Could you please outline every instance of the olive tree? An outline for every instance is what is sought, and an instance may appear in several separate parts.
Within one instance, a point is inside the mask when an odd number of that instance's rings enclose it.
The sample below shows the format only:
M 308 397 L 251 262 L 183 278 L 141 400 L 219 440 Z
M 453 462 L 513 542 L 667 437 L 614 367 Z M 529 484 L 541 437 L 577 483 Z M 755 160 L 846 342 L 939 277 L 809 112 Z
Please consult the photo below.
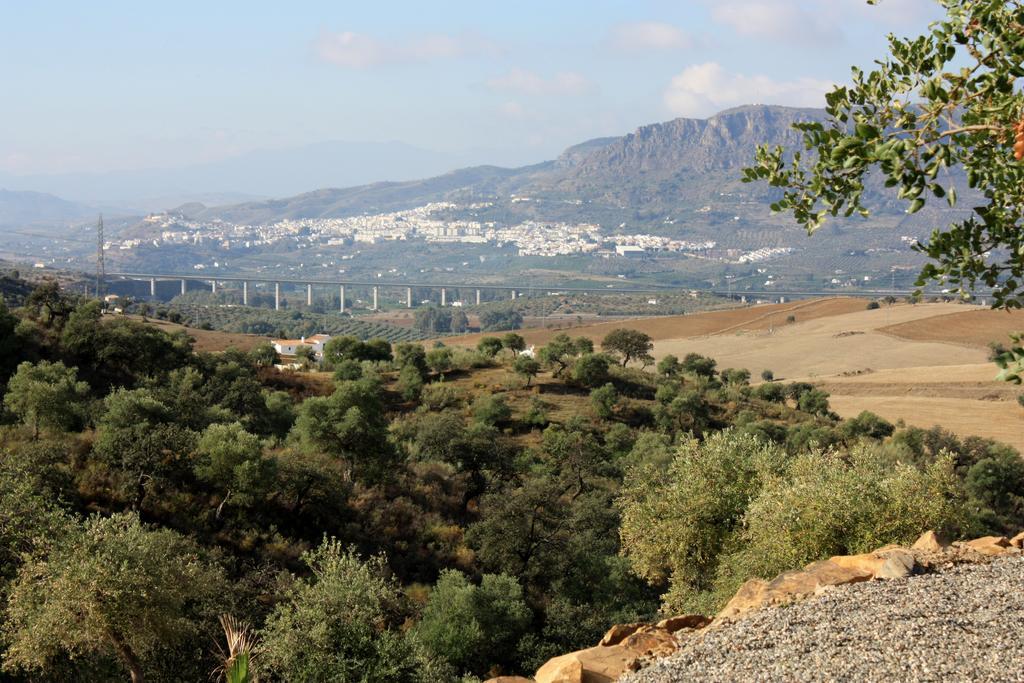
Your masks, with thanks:
M 5 670 L 35 672 L 45 677 L 52 658 L 63 655 L 73 658 L 87 655 L 112 657 L 119 661 L 135 683 L 143 681 L 151 665 L 146 662 L 149 656 L 200 635 L 204 623 L 215 622 L 219 600 L 228 586 L 220 569 L 203 561 L 192 542 L 173 531 L 146 529 L 135 514 L 121 514 L 106 518 L 94 515 L 52 547 L 48 556 L 23 565 L 10 589 L 4 635 L 8 645 L 4 661 Z
M 652 339 L 648 334 L 635 330 L 622 328 L 613 330 L 606 335 L 600 344 L 604 350 L 621 356 L 624 367 L 632 360 L 640 360 L 644 367 L 654 361 L 650 353 L 653 347 Z
M 826 95 L 826 121 L 803 121 L 794 125 L 803 135 L 804 151 L 790 152 L 779 147 L 762 146 L 756 151 L 755 166 L 744 170 L 744 181 L 764 181 L 784 191 L 772 209 L 789 213 L 812 234 L 831 216 L 868 215 L 864 183 L 876 173 L 913 214 L 934 201 L 957 205 L 956 175 L 946 169 L 960 171 L 976 196 L 969 216 L 936 231 L 916 249 L 929 257 L 916 284 L 942 280 L 956 286 L 964 296 L 980 283 L 991 288 L 996 307 L 1018 308 L 1024 305 L 1024 163 L 1024 95 L 1020 86 L 1024 73 L 1024 5 L 1018 0 L 979 3 L 975 0 L 940 0 L 947 16 L 931 25 L 929 33 L 912 39 L 889 36 L 889 55 L 868 72 L 853 68 L 850 85 L 838 86 Z
M 67 368 L 62 362 L 41 361 L 37 365 L 27 361 L 20 364 L 8 384 L 8 391 L 4 398 L 5 404 L 23 423 L 32 426 L 34 439 L 38 437 L 41 427 L 61 431 L 67 430 L 74 425 L 84 411 L 89 388 L 85 382 L 78 381 L 76 368 Z
M 311 575 L 296 582 L 285 601 L 278 605 L 270 616 L 263 634 L 262 664 L 282 680 L 297 681 L 410 681 L 415 679 L 416 663 L 412 649 L 393 626 L 397 618 L 400 595 L 397 584 L 386 577 L 386 563 L 381 555 L 363 562 L 353 550 L 345 550 L 337 540 L 325 540 L 318 548 L 302 555 Z

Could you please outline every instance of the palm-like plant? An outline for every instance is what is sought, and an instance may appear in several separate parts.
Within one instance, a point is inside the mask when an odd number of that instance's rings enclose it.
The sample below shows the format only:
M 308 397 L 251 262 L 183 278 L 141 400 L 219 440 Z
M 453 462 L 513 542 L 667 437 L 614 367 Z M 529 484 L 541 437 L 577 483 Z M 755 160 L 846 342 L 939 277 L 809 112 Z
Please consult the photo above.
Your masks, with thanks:
M 225 614 L 220 616 L 219 620 L 224 632 L 227 645 L 226 651 L 218 645 L 219 654 L 223 662 L 214 672 L 214 678 L 229 683 L 256 683 L 256 678 L 253 667 L 253 663 L 258 645 L 258 639 L 249 626 L 231 615 Z

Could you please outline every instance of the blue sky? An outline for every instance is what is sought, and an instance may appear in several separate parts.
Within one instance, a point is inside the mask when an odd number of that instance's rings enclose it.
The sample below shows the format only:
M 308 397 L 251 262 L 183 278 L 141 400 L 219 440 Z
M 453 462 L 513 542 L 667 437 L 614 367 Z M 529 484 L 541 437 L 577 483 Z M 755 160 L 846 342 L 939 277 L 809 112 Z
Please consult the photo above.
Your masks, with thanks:
M 26 174 L 177 166 L 223 158 L 254 149 L 291 146 L 326 140 L 401 141 L 470 158 L 510 164 L 548 159 L 566 146 L 592 137 L 625 133 L 643 124 L 680 116 L 706 116 L 726 107 L 754 102 L 817 106 L 829 84 L 846 80 L 851 64 L 864 65 L 885 54 L 885 33 L 918 34 L 939 14 L 932 0 L 885 0 L 880 7 L 869 7 L 861 0 L 692 0 L 459 2 L 188 2 L 57 2 L 41 0 L 0 4 L 0 79 L 3 89 L 0 132 L 0 172 Z

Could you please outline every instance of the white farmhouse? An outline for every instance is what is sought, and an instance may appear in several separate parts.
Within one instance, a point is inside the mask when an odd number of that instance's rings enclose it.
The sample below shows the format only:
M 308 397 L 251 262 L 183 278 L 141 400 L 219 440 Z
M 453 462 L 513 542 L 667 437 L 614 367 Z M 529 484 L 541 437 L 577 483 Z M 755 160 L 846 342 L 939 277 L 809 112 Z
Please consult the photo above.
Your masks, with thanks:
M 297 340 L 293 339 L 276 339 L 271 341 L 272 345 L 280 356 L 294 356 L 301 345 L 312 349 L 315 356 L 318 360 L 323 358 L 324 345 L 331 339 L 330 335 L 324 334 L 317 334 L 307 338 L 304 336 Z

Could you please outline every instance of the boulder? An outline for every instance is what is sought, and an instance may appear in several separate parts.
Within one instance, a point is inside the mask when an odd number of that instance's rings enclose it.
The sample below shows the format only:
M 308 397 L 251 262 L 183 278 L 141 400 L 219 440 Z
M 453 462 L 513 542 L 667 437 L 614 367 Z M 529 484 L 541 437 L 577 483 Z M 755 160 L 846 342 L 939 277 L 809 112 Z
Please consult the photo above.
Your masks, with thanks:
M 751 610 L 770 605 L 784 604 L 798 599 L 817 594 L 830 587 L 865 581 L 875 577 L 872 571 L 856 566 L 845 566 L 832 560 L 825 560 L 809 564 L 804 569 L 785 572 L 769 582 L 758 579 L 751 579 L 743 585 L 716 618 L 733 619 Z M 879 570 L 884 563 L 883 559 L 879 565 Z
M 678 643 L 670 632 L 655 625 L 643 624 L 624 624 L 613 627 L 598 646 L 566 654 L 547 661 L 535 674 L 535 683 L 604 683 L 614 681 L 625 672 L 635 669 L 637 660 L 664 657 L 676 651 Z M 618 643 L 604 644 L 617 639 Z
M 674 633 L 683 629 L 701 629 L 711 623 L 711 619 L 703 615 L 677 615 L 657 622 L 656 627 L 664 630 L 670 633 Z
M 1020 549 L 1024 549 L 1024 531 L 1020 532 L 1010 540 L 1010 546 Z
M 760 607 L 765 604 L 765 595 L 768 586 L 768 582 L 758 578 L 753 578 L 744 583 L 715 618 L 716 622 L 720 619 L 733 619 L 747 612 Z
M 598 646 L 570 653 L 548 660 L 535 674 L 535 683 L 613 683 L 624 673 L 629 670 L 632 663 L 638 656 L 637 652 L 620 644 L 612 646 Z
M 526 678 L 521 676 L 500 676 L 488 679 L 483 683 L 534 683 L 533 679 Z
M 1002 555 L 1012 548 L 1011 543 L 1005 536 L 987 536 L 972 540 L 955 544 L 959 547 L 969 549 L 984 555 L 993 556 Z
M 942 539 L 933 531 L 925 531 L 915 542 L 911 547 L 912 550 L 934 553 L 939 553 L 945 550 L 950 545 Z
M 640 622 L 638 623 L 618 624 L 611 627 L 606 633 L 599 643 L 602 646 L 610 646 L 617 645 L 623 640 L 647 624 Z
M 917 565 L 914 555 L 909 551 L 898 546 L 886 546 L 873 552 L 856 555 L 842 556 L 833 556 L 829 561 L 851 570 L 867 572 L 871 578 L 888 579 L 906 577 L 913 573 Z
M 625 638 L 620 644 L 640 656 L 651 657 L 663 657 L 673 653 L 678 648 L 678 644 L 673 635 L 664 629 L 654 626 L 646 626 Z

